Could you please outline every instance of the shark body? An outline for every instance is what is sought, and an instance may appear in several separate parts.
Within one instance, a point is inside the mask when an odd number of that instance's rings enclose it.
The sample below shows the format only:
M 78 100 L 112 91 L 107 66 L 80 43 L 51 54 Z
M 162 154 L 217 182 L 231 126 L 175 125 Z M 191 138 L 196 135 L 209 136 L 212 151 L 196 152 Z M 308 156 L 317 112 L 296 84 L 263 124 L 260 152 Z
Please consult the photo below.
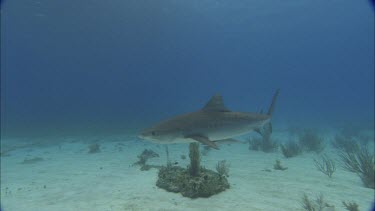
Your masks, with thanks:
M 264 136 L 270 135 L 272 132 L 271 119 L 277 97 L 279 93 L 278 89 L 274 95 L 271 104 L 267 113 L 237 112 L 231 111 L 225 107 L 221 95 L 214 95 L 203 108 L 197 111 L 185 114 L 179 115 L 161 122 L 143 131 L 138 137 L 160 144 L 183 143 L 187 143 L 196 141 L 204 144 L 216 149 L 218 148 L 215 142 L 231 139 L 236 136 L 242 135 L 250 132 L 255 131 Z

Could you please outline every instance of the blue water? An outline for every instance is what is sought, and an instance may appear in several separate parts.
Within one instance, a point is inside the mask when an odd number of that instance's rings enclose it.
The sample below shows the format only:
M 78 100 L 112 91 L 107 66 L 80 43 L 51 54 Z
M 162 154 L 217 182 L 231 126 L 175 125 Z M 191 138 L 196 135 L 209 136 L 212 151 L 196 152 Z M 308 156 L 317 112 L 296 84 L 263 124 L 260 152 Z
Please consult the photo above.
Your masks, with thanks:
M 8 136 L 53 133 L 83 133 L 120 133 L 125 130 L 137 131 L 161 119 L 175 114 L 200 109 L 215 92 L 222 94 L 226 104 L 231 110 L 258 111 L 262 108 L 267 108 L 275 89 L 280 88 L 281 92 L 274 119 L 282 127 L 301 125 L 316 127 L 339 126 L 348 122 L 354 122 L 371 127 L 373 123 L 374 91 L 374 11 L 368 1 L 292 1 L 155 1 L 54 1 L 36 0 L 32 1 L 6 0 L 2 5 L 1 81 L 2 85 L 2 134 Z
M 1 4 L 1 162 L 1 206 L 7 210 L 21 210 L 27 207 L 40 210 L 144 210 L 151 208 L 163 210 L 189 207 L 193 210 L 203 210 L 212 205 L 217 205 L 217 210 L 271 210 L 275 207 L 285 210 L 301 209 L 300 200 L 303 192 L 313 195 L 323 191 L 339 211 L 343 209 L 341 201 L 354 199 L 363 209 L 370 208 L 374 190 L 364 187 L 358 175 L 339 168 L 332 180 L 316 170 L 312 161 L 319 154 L 308 152 L 291 159 L 284 158 L 280 151 L 269 153 L 248 151 L 247 139 L 242 137 L 243 145 L 226 146 L 203 157 L 202 162 L 210 169 L 214 169 L 217 161 L 225 159 L 232 164 L 230 178 L 231 189 L 215 198 L 192 200 L 154 188 L 157 171 L 142 172 L 132 165 L 145 148 L 152 149 L 162 156 L 151 161 L 156 165 L 165 165 L 165 149 L 159 145 L 141 141 L 135 137 L 142 129 L 171 116 L 200 109 L 216 93 L 222 94 L 226 107 L 234 111 L 257 112 L 268 109 L 273 94 L 279 87 L 280 93 L 272 119 L 275 140 L 285 143 L 293 137 L 293 130 L 316 129 L 323 134 L 326 146 L 324 152 L 339 161 L 339 156 L 329 143 L 338 130 L 351 128 L 360 131 L 372 140 L 374 135 L 374 5 L 369 0 L 265 0 L 257 1 L 191 0 L 187 1 L 167 0 L 58 1 L 44 0 L 3 0 Z M 182 160 L 181 155 L 187 155 L 187 145 L 171 145 L 171 158 L 185 168 L 188 160 Z M 277 158 L 290 168 L 285 174 L 269 170 Z M 100 144 L 102 152 L 92 155 L 86 152 L 92 143 Z M 41 163 L 24 165 L 24 161 L 40 157 Z M 369 141 L 369 150 L 373 155 L 373 141 Z

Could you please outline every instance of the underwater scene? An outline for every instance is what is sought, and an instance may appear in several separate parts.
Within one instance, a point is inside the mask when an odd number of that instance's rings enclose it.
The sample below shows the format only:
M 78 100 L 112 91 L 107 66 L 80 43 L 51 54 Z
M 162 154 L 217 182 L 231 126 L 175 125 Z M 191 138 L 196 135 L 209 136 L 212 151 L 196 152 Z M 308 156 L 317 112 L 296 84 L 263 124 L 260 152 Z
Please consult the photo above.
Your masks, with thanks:
M 187 1 L 167 0 L 120 0 L 106 1 L 90 0 L 68 1 L 28 0 L 3 0 L 1 4 L 1 142 L 0 211 L 21 211 L 26 210 L 49 211 L 83 210 L 114 211 L 230 210 L 243 211 L 366 211 L 374 209 L 375 172 L 374 149 L 374 0 L 287 0 L 281 1 L 261 0 L 191 0 Z

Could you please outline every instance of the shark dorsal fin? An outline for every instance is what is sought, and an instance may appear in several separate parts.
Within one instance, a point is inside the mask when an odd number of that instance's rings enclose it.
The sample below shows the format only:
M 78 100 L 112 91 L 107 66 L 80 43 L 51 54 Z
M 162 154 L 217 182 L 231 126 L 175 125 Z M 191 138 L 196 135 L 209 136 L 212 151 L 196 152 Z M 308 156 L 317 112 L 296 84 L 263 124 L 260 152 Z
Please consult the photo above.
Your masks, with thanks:
M 211 98 L 203 108 L 202 110 L 206 111 L 225 112 L 229 112 L 230 110 L 225 107 L 223 103 L 222 96 L 218 94 L 215 95 L 211 97 Z

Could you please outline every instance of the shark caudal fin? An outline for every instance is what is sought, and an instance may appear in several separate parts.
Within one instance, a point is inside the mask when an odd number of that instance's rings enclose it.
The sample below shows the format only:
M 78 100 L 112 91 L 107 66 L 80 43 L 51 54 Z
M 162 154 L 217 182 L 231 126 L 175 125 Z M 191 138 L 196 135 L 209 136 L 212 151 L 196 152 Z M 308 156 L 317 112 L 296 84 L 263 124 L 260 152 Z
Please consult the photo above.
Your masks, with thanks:
M 255 130 L 255 131 L 261 135 L 264 139 L 268 139 L 270 136 L 272 132 L 272 125 L 270 121 L 269 122 L 263 125 L 264 126 Z M 273 96 L 271 104 L 267 113 L 270 117 L 271 118 L 273 111 L 275 106 L 276 100 L 279 94 L 279 90 L 278 88 Z
M 273 111 L 275 106 L 276 101 L 279 94 L 280 89 L 277 89 L 273 96 L 271 104 L 267 113 L 267 115 L 272 116 Z

